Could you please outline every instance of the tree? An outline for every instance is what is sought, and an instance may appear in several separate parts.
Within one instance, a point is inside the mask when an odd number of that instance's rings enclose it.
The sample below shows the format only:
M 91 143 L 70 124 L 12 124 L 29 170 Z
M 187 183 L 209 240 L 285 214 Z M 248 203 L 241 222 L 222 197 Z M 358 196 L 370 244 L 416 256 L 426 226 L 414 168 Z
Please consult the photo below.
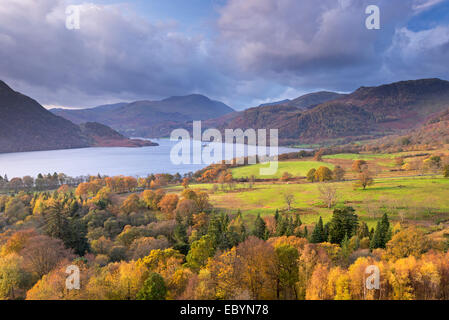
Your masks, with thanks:
M 190 199 L 181 199 L 177 204 L 176 211 L 175 209 L 175 214 L 178 215 L 179 214 L 183 220 L 184 221 L 189 224 L 191 224 L 192 223 L 193 215 L 199 212 L 198 206 L 197 205 L 195 201 Z
M 234 273 L 233 277 L 237 278 L 240 288 L 249 292 L 250 298 L 258 300 L 263 299 L 273 299 L 276 295 L 275 279 L 280 277 L 276 277 L 276 255 L 272 246 L 272 245 L 260 239 L 250 236 L 246 241 L 238 245 L 236 252 L 236 260 L 233 272 Z
M 24 263 L 28 271 L 33 272 L 40 278 L 49 272 L 60 263 L 63 259 L 69 259 L 73 257 L 72 251 L 65 248 L 61 240 L 39 235 L 40 236 L 31 237 L 20 254 L 24 257 Z
M 228 214 L 222 213 L 220 214 L 214 214 L 210 220 L 207 234 L 211 236 L 215 249 L 223 250 L 231 248 L 231 243 L 229 234 L 228 229 L 229 223 L 230 223 Z
M 346 233 L 341 243 L 341 253 L 344 259 L 347 261 L 351 252 L 350 241 L 347 234 Z
M 291 180 L 293 176 L 288 172 L 284 172 L 279 180 L 282 182 L 287 182 Z
M 387 254 L 392 257 L 397 259 L 404 258 L 411 256 L 418 258 L 425 252 L 430 249 L 430 244 L 424 233 L 420 230 L 415 227 L 410 227 L 402 230 L 393 236 L 391 240 L 386 244 L 387 250 Z
M 446 164 L 443 168 L 443 174 L 445 178 L 449 178 L 449 164 Z
M 142 194 L 142 199 L 148 209 L 155 211 L 158 210 L 158 204 L 164 196 L 165 194 L 166 193 L 162 190 L 153 191 L 151 190 L 144 190 Z
M 144 283 L 137 295 L 137 300 L 165 300 L 167 293 L 167 289 L 164 280 L 160 274 L 156 273 L 151 273 Z
M 291 206 L 293 203 L 295 199 L 294 195 L 292 194 L 294 193 L 287 192 L 285 193 L 284 194 L 284 200 L 287 205 L 287 210 L 290 211 L 291 211 Z
M 315 177 L 316 169 L 313 168 L 309 170 L 307 174 L 307 180 L 310 182 L 315 182 Z
M 362 187 L 364 191 L 368 185 L 369 186 L 373 184 L 374 182 L 372 175 L 367 166 L 364 166 L 361 170 L 358 176 L 358 180 L 355 184 L 356 187 Z
M 16 178 L 12 178 L 9 183 L 9 187 L 13 189 L 15 191 L 13 192 L 18 192 L 18 190 L 22 189 L 24 187 L 23 180 L 21 178 L 15 177 Z
M 322 166 L 318 168 L 315 173 L 315 180 L 320 182 L 331 181 L 332 179 L 332 172 L 328 167 Z
M 276 282 L 276 293 L 277 299 L 281 299 L 280 293 L 283 292 L 284 293 L 282 298 L 286 300 L 290 296 L 296 300 L 298 296 L 296 288 L 296 284 L 299 280 L 299 267 L 298 263 L 299 255 L 298 250 L 294 247 L 288 244 L 283 244 L 275 247 L 276 261 L 276 269 L 277 273 Z M 289 294 L 291 291 L 294 295 Z
M 229 224 L 228 229 L 229 238 L 231 245 L 231 246 L 235 246 L 244 241 L 247 237 L 246 228 L 244 224 L 242 215 L 240 210 L 239 209 L 237 215 L 233 218 Z
M 386 248 L 387 241 L 388 242 L 391 238 L 391 234 L 390 225 L 389 221 L 388 216 L 385 212 L 381 220 L 377 225 L 376 230 L 370 244 L 371 249 L 382 248 Z
M 382 239 L 381 232 L 381 227 L 380 222 L 378 222 L 374 233 L 372 238 L 370 242 L 370 249 L 382 248 L 381 247 L 382 243 L 381 242 L 381 237 Z
M 188 189 L 190 181 L 190 179 L 188 178 L 184 178 L 182 181 L 182 186 L 185 188 L 183 189 Z
M 45 231 L 47 235 L 54 238 L 58 238 L 64 241 L 67 236 L 69 232 L 69 222 L 64 208 L 61 202 L 56 199 L 51 198 L 47 201 L 45 217 Z
M 191 245 L 189 252 L 186 257 L 187 266 L 193 270 L 198 272 L 202 266 L 206 264 L 209 257 L 212 257 L 215 252 L 213 245 L 212 240 L 210 236 L 206 235 L 201 238 L 200 240 L 194 241 Z
M 23 178 L 23 182 L 25 186 L 27 189 L 31 189 L 34 185 L 34 178 L 30 176 L 24 176 Z
M 312 243 L 320 243 L 326 241 L 326 240 L 324 237 L 324 229 L 322 220 L 321 215 L 318 222 L 315 226 L 311 236 L 310 241 Z
M 137 194 L 131 194 L 131 195 L 127 197 L 120 207 L 120 211 L 123 213 L 128 215 L 134 212 L 135 213 L 140 212 L 144 207 L 143 203 L 142 202 Z
M 333 207 L 336 204 L 338 196 L 336 187 L 330 184 L 323 184 L 325 185 L 320 185 L 318 188 L 320 195 L 321 200 L 325 203 L 328 208 L 329 209 Z
M 24 288 L 29 278 L 27 273 L 22 267 L 23 261 L 22 257 L 16 254 L 11 254 L 0 258 L 0 299 L 15 299 L 17 296 L 19 290 Z
M 355 160 L 352 165 L 352 170 L 356 172 L 361 172 L 363 167 L 367 165 L 367 162 L 364 160 Z
M 329 242 L 336 244 L 341 244 L 345 236 L 345 235 L 349 238 L 353 236 L 356 232 L 358 227 L 358 216 L 354 212 L 356 211 L 351 207 L 345 207 L 341 209 L 334 209 L 333 216 L 329 228 Z
M 337 165 L 334 169 L 332 174 L 335 181 L 343 181 L 346 172 L 345 171 L 342 167 Z
M 320 149 L 320 150 L 315 152 L 313 159 L 315 161 L 322 161 L 322 157 L 324 153 L 324 151 Z
M 185 222 L 184 224 L 181 217 L 178 213 L 178 215 L 176 215 L 176 225 L 174 231 L 173 237 L 175 242 L 174 249 L 179 251 L 183 254 L 187 254 L 189 250 L 187 231 L 187 228 Z
M 366 222 L 362 221 L 360 224 L 357 232 L 357 236 L 361 239 L 368 237 L 368 239 L 370 235 L 368 226 Z
M 178 197 L 176 194 L 166 194 L 161 200 L 158 205 L 162 212 L 166 213 L 167 215 L 171 215 L 174 211 L 175 210 L 178 203 L 179 198 Z
M 267 236 L 267 230 L 265 221 L 260 217 L 260 214 L 258 214 L 255 221 L 254 225 L 255 225 L 253 233 L 253 235 L 260 239 L 266 240 Z

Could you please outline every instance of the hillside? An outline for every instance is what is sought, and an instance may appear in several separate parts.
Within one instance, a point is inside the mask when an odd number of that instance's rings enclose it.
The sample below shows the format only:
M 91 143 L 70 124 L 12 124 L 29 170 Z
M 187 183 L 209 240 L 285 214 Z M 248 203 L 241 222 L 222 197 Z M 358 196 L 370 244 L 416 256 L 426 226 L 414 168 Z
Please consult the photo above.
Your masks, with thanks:
M 148 140 L 134 139 L 130 139 L 122 135 L 109 127 L 99 123 L 93 122 L 88 122 L 79 125 L 81 129 L 83 136 L 88 140 L 89 146 L 96 147 L 134 147 L 153 146 L 157 146 L 158 144 Z
M 4 82 L 0 80 L 0 153 L 59 149 L 80 148 L 94 146 L 139 146 L 139 142 L 132 142 L 109 128 L 101 128 L 89 125 L 81 127 L 61 117 L 54 115 L 43 107 L 36 101 L 20 93 L 13 90 Z M 145 146 L 149 142 L 140 142 Z
M 328 101 L 335 100 L 339 98 L 344 97 L 345 95 L 333 92 L 323 91 L 319 91 L 321 92 L 316 92 L 308 94 L 303 95 L 299 97 L 288 102 L 286 105 L 295 107 L 301 109 L 305 110 L 310 109 L 320 104 L 324 103 Z
M 128 136 L 157 137 L 162 136 L 161 131 L 166 132 L 165 128 L 174 123 L 183 123 L 187 121 L 198 120 L 204 120 L 219 117 L 233 112 L 233 109 L 221 102 L 212 100 L 202 95 L 193 94 L 186 96 L 177 96 L 158 101 L 147 101 L 149 100 L 138 101 L 126 104 L 119 104 L 79 110 L 55 109 L 50 110 L 55 114 L 61 116 L 75 123 L 80 123 L 92 121 L 101 123 L 109 126 Z
M 368 144 L 368 147 L 386 150 L 393 152 L 397 150 L 420 150 L 434 148 L 444 148 L 449 142 L 449 109 L 448 109 L 430 118 L 425 124 L 418 128 L 411 131 L 404 135 L 395 135 L 383 137 L 382 139 L 375 140 Z
M 83 136 L 79 127 L 71 122 L 61 117 L 52 114 L 34 100 L 24 95 L 14 91 L 7 85 L 0 80 L 0 152 L 13 152 L 56 149 L 89 147 L 89 144 Z
M 335 99 L 307 108 L 300 104 L 292 105 L 293 100 L 287 104 L 252 108 L 239 113 L 205 122 L 208 127 L 227 128 L 275 128 L 279 129 L 280 143 L 317 143 L 334 141 L 338 140 L 342 142 L 402 133 L 406 132 L 411 129 L 418 128 L 431 117 L 449 107 L 449 82 L 438 79 L 424 79 L 418 80 L 404 81 L 376 87 L 362 87 L 349 95 L 340 95 Z M 308 101 L 303 96 L 295 101 Z

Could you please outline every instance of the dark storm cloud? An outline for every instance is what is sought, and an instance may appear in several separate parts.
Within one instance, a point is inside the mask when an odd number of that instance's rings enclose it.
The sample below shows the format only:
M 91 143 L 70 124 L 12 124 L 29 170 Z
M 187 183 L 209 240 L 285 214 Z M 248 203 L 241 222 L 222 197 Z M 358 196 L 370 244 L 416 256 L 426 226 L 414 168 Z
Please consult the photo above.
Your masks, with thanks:
M 357 0 L 325 0 L 321 1 L 271 0 L 231 0 L 226 7 L 222 9 L 218 24 L 222 33 L 222 41 L 228 44 L 229 52 L 239 64 L 240 68 L 256 76 L 265 76 L 291 87 L 328 88 L 336 90 L 353 90 L 359 85 L 392 81 L 398 78 L 394 73 L 399 72 L 403 77 L 427 75 L 431 72 L 410 72 L 409 65 L 403 65 L 402 61 L 414 50 L 413 44 L 405 45 L 398 43 L 400 38 L 414 38 L 419 43 L 426 42 L 426 49 L 420 48 L 417 59 L 430 61 L 436 65 L 448 60 L 444 54 L 431 57 L 425 55 L 434 50 L 437 44 L 411 33 L 404 27 L 409 19 L 421 11 L 438 4 L 440 0 L 423 1 Z M 365 8 L 371 4 L 379 5 L 381 16 L 381 30 L 368 30 L 365 26 L 366 17 Z M 428 33 L 437 33 L 442 35 L 441 31 L 433 30 Z
M 127 99 L 135 99 L 141 97 L 158 97 L 203 90 L 207 92 L 213 92 L 212 84 L 218 84 L 222 81 L 205 49 L 206 41 L 200 37 L 189 37 L 177 32 L 174 25 L 154 25 L 128 11 L 122 6 L 107 6 L 83 5 L 81 11 L 81 27 L 78 31 L 65 29 L 65 7 L 62 1 L 52 0 L 42 0 L 34 2 L 19 0 L 2 0 L 0 14 L 0 64 L 1 76 L 16 82 L 25 88 L 37 87 L 33 92 L 44 104 L 62 104 L 83 105 L 84 98 L 93 97 L 117 97 Z
M 219 16 L 213 30 L 192 36 L 182 32 L 175 22 L 154 24 L 123 5 L 100 6 L 86 3 L 81 8 L 81 30 L 66 30 L 65 25 L 65 2 L 61 0 L 2 0 L 0 4 L 0 77 L 45 105 L 90 106 L 116 101 L 154 98 L 198 92 L 220 99 L 234 107 L 251 106 L 258 101 L 290 97 L 313 89 L 352 90 L 362 85 L 372 85 L 403 79 L 437 76 L 449 79 L 448 60 L 449 35 L 447 24 L 420 31 L 409 31 L 407 21 L 441 2 L 441 0 L 321 0 L 231 0 L 218 10 Z M 366 30 L 365 25 L 365 7 L 370 4 L 377 4 L 381 10 L 381 30 Z

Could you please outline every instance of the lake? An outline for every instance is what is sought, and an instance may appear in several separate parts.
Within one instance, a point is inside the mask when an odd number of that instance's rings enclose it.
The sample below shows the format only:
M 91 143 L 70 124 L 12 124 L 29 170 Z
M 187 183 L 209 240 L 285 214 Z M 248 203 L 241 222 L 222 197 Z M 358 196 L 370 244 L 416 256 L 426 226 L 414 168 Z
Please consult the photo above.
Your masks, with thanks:
M 168 173 L 173 174 L 177 173 L 184 174 L 190 172 L 194 172 L 208 166 L 205 164 L 184 164 L 176 165 L 171 162 L 170 157 L 170 152 L 172 148 L 177 142 L 166 139 L 152 140 L 160 145 L 156 147 L 128 148 L 90 148 L 27 152 L 0 154 L 0 175 L 7 174 L 9 178 L 29 175 L 35 177 L 40 173 L 46 174 L 55 172 L 60 173 L 64 173 L 73 177 L 99 174 L 112 176 L 116 175 L 141 176 L 146 176 L 152 173 Z M 298 151 L 298 149 L 279 147 L 279 154 Z M 234 154 L 225 154 L 224 159 L 232 159 Z M 245 147 L 245 154 L 249 154 L 247 152 Z

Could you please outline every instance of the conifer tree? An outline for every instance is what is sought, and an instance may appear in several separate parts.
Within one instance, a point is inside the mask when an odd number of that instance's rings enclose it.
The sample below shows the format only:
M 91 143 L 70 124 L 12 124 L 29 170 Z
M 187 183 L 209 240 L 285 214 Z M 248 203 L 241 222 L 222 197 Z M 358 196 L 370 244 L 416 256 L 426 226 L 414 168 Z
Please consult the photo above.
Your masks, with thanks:
M 324 242 L 324 229 L 321 215 L 317 224 L 316 224 L 311 236 L 311 243 L 319 243 Z
M 189 250 L 189 249 L 186 225 L 182 222 L 182 218 L 178 213 L 176 216 L 176 224 L 173 237 L 175 242 L 174 249 L 179 251 L 186 256 Z
M 258 214 L 255 221 L 255 227 L 253 233 L 253 235 L 261 239 L 266 240 L 267 238 L 267 233 L 266 224 L 264 220 L 260 217 L 260 214 Z

